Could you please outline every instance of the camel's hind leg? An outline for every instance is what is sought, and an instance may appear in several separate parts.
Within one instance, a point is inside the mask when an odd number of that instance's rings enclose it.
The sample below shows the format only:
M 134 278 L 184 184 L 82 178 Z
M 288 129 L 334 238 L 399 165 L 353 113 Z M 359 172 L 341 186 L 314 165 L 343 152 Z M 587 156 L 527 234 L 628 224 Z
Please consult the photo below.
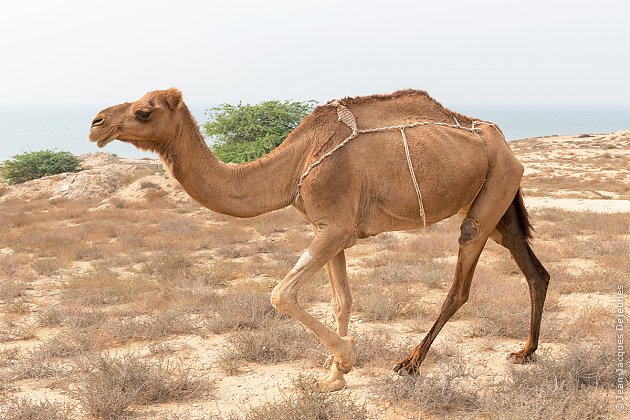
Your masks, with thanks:
M 411 374 L 415 374 L 424 359 L 430 347 L 442 328 L 455 312 L 468 300 L 471 283 L 479 257 L 489 236 L 509 206 L 518 189 L 520 178 L 515 179 L 513 169 L 507 167 L 502 170 L 497 169 L 492 177 L 487 179 L 485 184 L 477 196 L 460 228 L 459 250 L 454 281 L 443 304 L 439 316 L 430 330 L 423 340 L 411 353 L 393 369 L 398 372 L 405 371 Z
M 479 257 L 488 237 L 480 232 L 481 227 L 474 218 L 467 218 L 461 226 L 460 246 L 456 268 L 455 279 L 442 306 L 439 316 L 430 330 L 421 343 L 403 360 L 393 369 L 399 373 L 403 370 L 414 375 L 423 361 L 431 345 L 445 324 L 468 299 L 471 284 L 475 268 Z
M 519 209 L 516 204 L 517 197 L 503 216 L 490 236 L 495 241 L 508 249 L 523 273 L 528 283 L 531 301 L 531 322 L 529 336 L 522 350 L 510 354 L 510 358 L 513 363 L 525 363 L 530 361 L 538 346 L 540 327 L 544 303 L 550 278 L 549 274 L 537 258 L 527 241 L 525 232 L 520 222 Z

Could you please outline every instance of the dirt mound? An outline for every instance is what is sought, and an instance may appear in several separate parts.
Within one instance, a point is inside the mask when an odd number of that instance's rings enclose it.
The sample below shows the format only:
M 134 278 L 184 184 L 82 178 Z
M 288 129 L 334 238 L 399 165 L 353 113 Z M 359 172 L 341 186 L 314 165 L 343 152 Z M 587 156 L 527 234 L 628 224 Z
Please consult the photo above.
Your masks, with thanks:
M 116 177 L 114 174 L 95 170 L 88 170 L 77 173 L 65 173 L 39 179 L 28 182 L 15 186 L 10 187 L 9 191 L 0 198 L 0 202 L 17 199 L 24 200 L 47 198 L 54 200 L 62 198 L 71 199 L 83 199 L 107 194 L 115 191 Z
M 165 174 L 155 174 L 140 178 L 129 185 L 118 190 L 111 198 L 127 201 L 146 201 L 149 195 L 156 195 L 164 196 L 170 200 L 181 203 L 182 202 L 192 201 L 192 200 L 177 181 L 169 177 Z
M 611 148 L 621 147 L 625 147 L 630 146 L 630 130 L 620 130 L 606 135 L 600 139 L 601 143 L 606 147 L 607 146 Z
M 79 158 L 81 161 L 83 169 L 89 169 L 111 165 L 118 164 L 122 161 L 119 157 L 113 154 L 101 152 L 95 152 L 97 153 L 92 153 L 80 155 Z
M 51 200 L 65 199 L 70 200 L 85 199 L 102 197 L 114 194 L 120 188 L 139 178 L 155 171 L 160 167 L 156 160 L 131 160 L 121 159 L 114 155 L 105 153 L 79 155 L 84 170 L 76 173 L 64 173 L 38 179 L 12 186 L 3 185 L 1 191 L 0 202 L 11 200 L 25 200 L 47 198 Z

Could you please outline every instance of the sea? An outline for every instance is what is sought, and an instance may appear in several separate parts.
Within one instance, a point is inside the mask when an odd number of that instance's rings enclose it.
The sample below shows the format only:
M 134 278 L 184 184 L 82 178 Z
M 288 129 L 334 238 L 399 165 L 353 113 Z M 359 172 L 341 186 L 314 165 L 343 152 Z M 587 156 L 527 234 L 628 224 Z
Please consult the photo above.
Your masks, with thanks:
M 12 106 L 0 105 L 0 163 L 19 153 L 47 149 L 70 152 L 76 154 L 104 151 L 128 158 L 155 157 L 152 153 L 139 151 L 133 146 L 120 142 L 113 142 L 107 145 L 105 149 L 98 149 L 95 144 L 88 141 L 87 136 L 91 121 L 99 108 L 90 106 L 34 106 L 20 105 Z M 606 133 L 622 129 L 630 129 L 630 105 L 618 106 L 569 106 L 472 105 L 449 106 L 450 108 L 467 115 L 496 123 L 500 126 L 509 141 L 531 137 L 558 135 L 570 135 L 600 133 Z M 212 106 L 196 105 L 188 106 L 200 125 L 207 120 L 206 110 Z

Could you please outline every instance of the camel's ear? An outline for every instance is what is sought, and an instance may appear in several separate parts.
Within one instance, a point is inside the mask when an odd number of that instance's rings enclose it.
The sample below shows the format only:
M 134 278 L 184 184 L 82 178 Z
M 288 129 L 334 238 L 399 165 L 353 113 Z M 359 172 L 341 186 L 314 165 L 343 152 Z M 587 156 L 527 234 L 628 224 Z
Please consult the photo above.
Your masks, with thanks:
M 171 89 L 166 90 L 164 95 L 164 99 L 169 109 L 174 110 L 181 104 L 182 100 L 182 94 L 178 89 L 174 88 L 169 88 Z

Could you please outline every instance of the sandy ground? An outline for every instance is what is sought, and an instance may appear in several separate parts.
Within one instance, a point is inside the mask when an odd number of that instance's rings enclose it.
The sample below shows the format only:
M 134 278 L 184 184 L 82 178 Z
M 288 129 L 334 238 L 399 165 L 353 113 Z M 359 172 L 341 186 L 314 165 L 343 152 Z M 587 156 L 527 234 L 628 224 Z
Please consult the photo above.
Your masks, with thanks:
M 602 213 L 626 213 L 630 212 L 630 200 L 612 200 L 582 199 L 564 198 L 542 197 L 531 196 L 526 198 L 525 202 L 528 209 L 535 209 L 548 208 L 572 211 Z

